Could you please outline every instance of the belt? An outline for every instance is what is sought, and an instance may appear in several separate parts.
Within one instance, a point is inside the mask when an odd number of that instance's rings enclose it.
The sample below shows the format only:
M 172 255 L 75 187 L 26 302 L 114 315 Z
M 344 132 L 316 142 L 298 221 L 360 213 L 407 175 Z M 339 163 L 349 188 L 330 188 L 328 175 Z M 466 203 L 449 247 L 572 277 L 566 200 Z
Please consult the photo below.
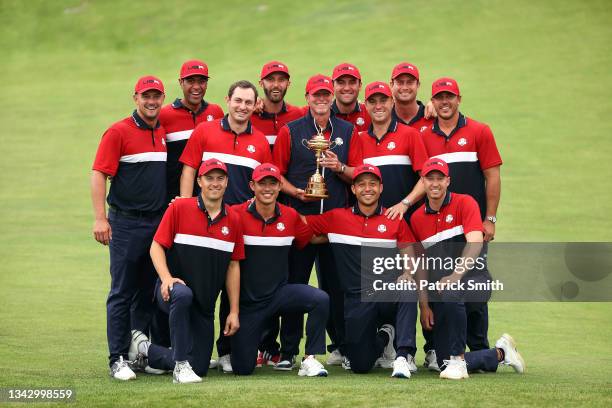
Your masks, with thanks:
M 124 210 L 116 208 L 111 206 L 108 211 L 117 215 L 122 216 L 138 218 L 153 218 L 158 216 L 162 214 L 163 210 L 150 211 L 134 210 Z

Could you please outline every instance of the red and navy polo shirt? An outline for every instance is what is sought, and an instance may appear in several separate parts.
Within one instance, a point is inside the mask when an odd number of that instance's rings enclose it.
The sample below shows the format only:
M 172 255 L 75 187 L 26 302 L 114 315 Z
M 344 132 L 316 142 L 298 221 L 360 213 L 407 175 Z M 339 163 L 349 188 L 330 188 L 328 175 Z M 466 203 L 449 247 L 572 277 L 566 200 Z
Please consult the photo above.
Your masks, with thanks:
M 356 139 L 360 143 L 364 163 L 376 166 L 380 169 L 383 179 L 384 187 L 381 197 L 382 206 L 390 207 L 398 203 L 410 193 L 419 179 L 418 172 L 428 157 L 419 132 L 409 126 L 401 124 L 392 118 L 388 130 L 382 138 L 378 139 L 374 133 L 372 125 L 366 132 L 360 132 Z M 404 218 L 408 219 L 409 215 Z
M 167 262 L 172 276 L 182 279 L 192 290 L 197 304 L 203 313 L 213 313 L 218 295 L 225 283 L 227 270 L 231 260 L 244 260 L 244 247 L 241 222 L 239 216 L 235 214 L 225 204 L 219 215 L 212 220 L 205 208 L 201 195 L 197 197 L 178 199 L 169 205 L 154 237 L 155 241 L 167 249 Z
M 271 300 L 278 288 L 287 283 L 289 271 L 289 251 L 293 242 L 300 249 L 307 245 L 313 233 L 302 220 L 294 209 L 280 204 L 276 205 L 274 216 L 265 221 L 257 211 L 255 201 L 251 200 L 231 208 L 238 214 L 242 224 L 246 258 L 241 261 L 241 290 L 240 297 L 241 309 L 258 307 L 266 304 Z
M 424 131 L 427 127 L 431 126 L 433 122 L 433 118 L 427 119 L 425 117 L 425 107 L 422 102 L 417 100 L 417 104 L 419 107 L 416 115 L 408 122 L 405 121 L 398 116 L 395 109 L 393 109 L 392 114 L 393 118 L 402 124 L 407 125 L 419 131 L 420 132 Z
M 167 154 L 164 128 L 160 126 L 159 121 L 153 129 L 140 118 L 135 109 L 131 116 L 113 124 L 104 134 L 98 148 L 92 168 L 111 177 L 111 183 L 107 199 L 109 206 L 123 210 L 152 211 L 160 211 L 166 204 L 166 164 Z
M 287 180 L 297 188 L 305 189 L 310 178 L 316 172 L 316 155 L 301 142 L 311 139 L 317 132 L 312 114 L 308 111 L 307 115 L 289 123 L 281 129 L 278 135 L 273 153 L 273 162 L 280 170 Z M 321 168 L 320 172 L 324 176 L 329 195 L 328 199 L 306 203 L 296 198 L 285 196 L 286 204 L 295 209 L 301 214 L 319 214 L 333 208 L 342 208 L 347 206 L 349 195 L 348 185 L 336 174 L 328 169 Z M 359 145 L 351 142 L 356 135 L 353 125 L 332 115 L 331 114 L 327 125 L 323 132 L 325 138 L 334 142 L 335 146 L 330 150 L 338 156 L 339 161 L 353 167 L 362 163 Z
M 353 124 L 357 132 L 367 131 L 371 123 L 371 119 L 366 109 L 364 104 L 357 102 L 353 111 L 347 114 L 341 113 L 338 108 L 335 100 L 334 100 L 331 107 L 331 110 L 335 116 L 341 119 L 349 122 Z
M 167 160 L 167 181 L 168 201 L 179 195 L 180 191 L 180 179 L 183 165 L 179 162 L 179 158 L 194 128 L 199 124 L 206 121 L 211 121 L 222 118 L 224 114 L 222 108 L 218 105 L 209 103 L 203 100 L 200 109 L 195 113 L 182 104 L 181 99 L 177 98 L 174 102 L 163 107 L 160 113 L 159 120 L 161 124 L 166 130 L 166 137 L 168 157 Z
M 466 240 L 465 234 L 475 231 L 484 231 L 477 202 L 469 195 L 454 193 L 448 191 L 444 199 L 442 206 L 439 211 L 433 210 L 429 205 L 428 200 L 413 213 L 410 224 L 415 237 L 422 245 L 428 256 L 437 256 L 443 259 L 447 257 L 456 258 L 461 256 Z M 430 270 L 430 276 L 436 280 L 453 272 L 451 267 L 447 270 Z
M 269 113 L 263 110 L 261 113 L 252 115 L 251 120 L 253 126 L 264 134 L 270 145 L 270 149 L 272 150 L 276 140 L 278 133 L 282 127 L 286 124 L 303 116 L 304 114 L 302 108 L 291 105 L 284 102 L 283 103 L 280 113 Z
M 432 125 L 421 133 L 424 144 L 429 156 L 441 158 L 448 163 L 451 179 L 449 190 L 458 193 L 471 195 L 479 204 L 482 220 L 486 215 L 486 202 L 485 181 L 483 170 L 501 165 L 502 161 L 493 135 L 488 125 L 465 117 L 460 113 L 456 128 L 447 136 L 439 127 L 437 118 Z
M 367 216 L 360 211 L 357 203 L 351 208 L 335 209 L 320 215 L 306 216 L 308 224 L 315 235 L 327 234 L 333 253 L 339 275 L 340 285 L 343 292 L 352 295 L 361 294 L 362 251 L 363 247 L 387 248 L 394 251 L 403 244 L 417 242 L 404 218 L 388 219 L 384 214 L 384 208 L 380 203 L 373 215 Z
M 228 170 L 228 186 L 224 196 L 224 201 L 230 205 L 239 204 L 247 200 L 253 196 L 249 186 L 253 169 L 262 163 L 273 161 L 268 143 L 263 133 L 253 128 L 249 121 L 245 132 L 238 134 L 231 129 L 226 115 L 222 119 L 202 123 L 195 128 L 180 158 L 180 162 L 197 170 L 203 160 L 214 158 L 226 163 Z

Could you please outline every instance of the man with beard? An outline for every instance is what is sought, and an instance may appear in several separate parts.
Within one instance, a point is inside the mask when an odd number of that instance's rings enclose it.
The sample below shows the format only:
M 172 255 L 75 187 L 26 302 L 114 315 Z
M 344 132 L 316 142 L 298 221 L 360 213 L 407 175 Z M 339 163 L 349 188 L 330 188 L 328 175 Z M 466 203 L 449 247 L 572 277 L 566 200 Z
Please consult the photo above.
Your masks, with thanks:
M 200 60 L 190 60 L 183 63 L 180 71 L 179 84 L 183 93 L 183 98 L 177 98 L 174 102 L 163 107 L 159 119 L 161 124 L 165 129 L 168 154 L 167 167 L 167 202 L 180 194 L 179 186 L 182 169 L 182 164 L 179 159 L 194 128 L 199 124 L 206 121 L 212 121 L 223 117 L 223 110 L 219 105 L 207 102 L 204 98 L 207 90 L 209 75 L 207 64 Z
M 363 103 L 359 103 L 358 98 L 362 83 L 361 79 L 361 75 L 358 69 L 355 65 L 348 63 L 343 63 L 338 65 L 334 68 L 332 77 L 334 89 L 334 94 L 335 98 L 333 103 L 331 109 L 335 116 L 353 124 L 358 132 L 367 131 L 370 125 L 370 118 Z
M 264 91 L 263 106 L 262 110 L 252 115 L 251 122 L 255 128 L 264 133 L 272 149 L 279 131 L 285 124 L 301 117 L 304 113 L 303 109 L 289 104 L 284 101 L 285 95 L 290 84 L 290 77 L 288 69 L 284 63 L 277 61 L 271 61 L 264 65 L 261 71 L 259 84 Z
M 109 352 L 110 375 L 115 379 L 128 380 L 137 378 L 127 362 L 130 343 L 130 329 L 143 331 L 148 330 L 154 310 L 152 297 L 155 281 L 155 272 L 147 252 L 166 205 L 166 153 L 165 130 L 160 125 L 158 118 L 164 99 L 164 88 L 161 80 L 152 76 L 144 76 L 137 81 L 133 97 L 136 107 L 132 115 L 114 124 L 104 133 L 95 158 L 91 180 L 91 193 L 95 219 L 93 233 L 96 240 L 104 245 L 109 245 L 111 285 L 107 301 L 107 333 Z M 112 179 L 107 199 L 109 207 L 108 218 L 105 209 L 106 179 Z

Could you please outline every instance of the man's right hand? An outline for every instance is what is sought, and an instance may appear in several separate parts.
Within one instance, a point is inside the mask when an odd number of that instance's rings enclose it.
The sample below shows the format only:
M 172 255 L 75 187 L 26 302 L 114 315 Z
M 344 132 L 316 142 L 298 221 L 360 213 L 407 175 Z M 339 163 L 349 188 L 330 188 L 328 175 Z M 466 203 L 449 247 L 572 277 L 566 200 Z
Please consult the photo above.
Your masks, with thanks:
M 433 330 L 434 322 L 434 314 L 432 310 L 428 304 L 424 304 L 420 303 L 419 305 L 420 311 L 420 321 L 423 329 L 427 331 Z
M 296 190 L 295 197 L 303 202 L 313 202 L 321 200 L 318 198 L 309 197 L 305 196 L 305 191 L 302 189 L 297 188 Z
M 172 277 L 161 282 L 161 284 L 160 288 L 163 301 L 168 302 L 170 298 L 170 293 L 172 290 L 175 283 L 179 283 L 185 285 L 184 281 L 178 278 Z
M 100 243 L 107 246 L 112 238 L 112 232 L 111 227 L 107 219 L 103 218 L 104 219 L 96 219 L 94 223 L 93 230 L 94 238 Z
M 257 98 L 255 105 L 255 108 L 253 112 L 253 114 L 261 114 L 264 110 L 264 102 L 262 98 L 258 97 Z

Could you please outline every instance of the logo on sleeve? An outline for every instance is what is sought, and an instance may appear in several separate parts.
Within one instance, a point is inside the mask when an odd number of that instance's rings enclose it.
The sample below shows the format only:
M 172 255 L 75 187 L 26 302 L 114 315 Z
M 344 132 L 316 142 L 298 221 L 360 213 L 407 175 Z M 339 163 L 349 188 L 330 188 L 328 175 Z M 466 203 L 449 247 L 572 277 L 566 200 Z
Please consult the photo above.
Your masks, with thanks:
M 230 231 L 228 227 L 227 226 L 223 226 L 221 229 L 221 233 L 226 236 L 228 235 Z
M 445 219 L 446 223 L 451 223 L 454 219 L 453 215 L 452 214 L 448 214 Z
M 214 119 L 213 115 L 209 114 L 208 116 L 207 114 L 206 120 L 209 121 L 213 121 Z
M 342 138 L 338 137 L 337 138 L 336 137 L 334 141 L 336 145 L 336 146 L 340 146 L 344 143 Z
M 396 148 L 396 144 L 392 141 L 387 144 L 387 148 L 388 150 L 392 150 Z
M 457 143 L 458 143 L 459 146 L 464 146 L 468 143 L 466 139 L 462 137 L 462 138 L 459 139 Z
M 429 126 L 422 126 L 420 129 L 420 131 L 421 133 L 425 131 L 428 127 Z
M 378 231 L 378 232 L 382 233 L 386 232 L 387 229 L 385 225 L 384 224 L 380 224 L 377 229 Z
M 247 150 L 249 152 L 252 154 L 255 153 L 256 150 L 254 146 L 252 145 L 248 145 Z
M 276 227 L 278 231 L 283 231 L 285 230 L 285 226 L 284 223 L 280 222 L 279 222 Z
M 364 125 L 365 122 L 363 118 L 362 117 L 358 117 L 356 121 L 356 123 L 359 127 L 360 126 Z

